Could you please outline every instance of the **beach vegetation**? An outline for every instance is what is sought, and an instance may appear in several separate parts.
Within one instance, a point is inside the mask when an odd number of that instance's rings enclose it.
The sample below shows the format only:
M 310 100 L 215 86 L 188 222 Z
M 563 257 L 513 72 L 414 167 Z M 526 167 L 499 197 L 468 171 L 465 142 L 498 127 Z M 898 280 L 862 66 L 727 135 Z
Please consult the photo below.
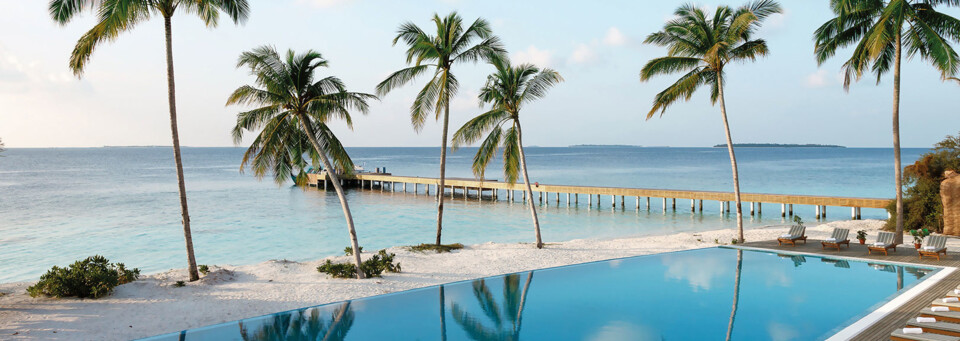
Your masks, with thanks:
M 667 56 L 652 59 L 645 64 L 640 73 L 640 80 L 645 83 L 656 76 L 682 73 L 677 81 L 656 95 L 652 107 L 646 115 L 648 120 L 658 114 L 663 115 L 669 107 L 679 101 L 689 101 L 695 92 L 703 86 L 709 89 L 711 103 L 719 106 L 726 139 L 726 145 L 731 163 L 739 242 L 744 242 L 743 221 L 738 167 L 729 125 L 725 97 L 726 71 L 729 64 L 752 62 L 768 54 L 769 50 L 766 41 L 755 37 L 765 18 L 783 12 L 778 2 L 769 0 L 757 0 L 735 9 L 728 6 L 718 6 L 711 16 L 703 8 L 692 4 L 685 4 L 676 9 L 674 18 L 665 24 L 662 31 L 651 34 L 645 39 L 645 43 L 668 48 Z
M 353 255 L 353 248 L 349 246 L 346 246 L 344 250 L 344 254 L 348 256 Z M 363 248 L 361 245 L 359 248 L 359 252 L 363 253 Z
M 430 115 L 434 116 L 436 120 L 442 120 L 442 127 L 439 181 L 438 188 L 445 188 L 445 175 L 450 105 L 451 100 L 457 95 L 460 86 L 459 82 L 452 72 L 453 66 L 465 63 L 474 63 L 506 53 L 500 39 L 492 33 L 491 25 L 484 18 L 479 18 L 465 28 L 463 18 L 454 11 L 444 17 L 434 14 L 432 21 L 437 31 L 432 35 L 411 22 L 401 24 L 393 41 L 394 46 L 401 41 L 407 45 L 406 62 L 409 66 L 393 73 L 376 87 L 377 94 L 383 96 L 395 89 L 414 81 L 425 74 L 430 79 L 417 94 L 410 109 L 411 122 L 415 131 L 420 132 Z M 437 228 L 435 245 L 441 245 L 442 223 L 444 204 L 444 195 L 437 195 Z
M 282 56 L 273 46 L 262 46 L 241 54 L 236 67 L 246 67 L 256 79 L 255 85 L 244 85 L 236 89 L 228 98 L 226 105 L 256 106 L 251 110 L 237 113 L 237 122 L 232 132 L 235 144 L 241 144 L 245 131 L 255 132 L 256 136 L 244 154 L 241 164 L 241 172 L 249 165 L 259 179 L 271 172 L 278 185 L 297 173 L 297 185 L 306 186 L 306 175 L 304 169 L 308 164 L 322 165 L 334 188 L 344 214 L 352 248 L 359 250 L 355 226 L 350 208 L 339 179 L 338 173 L 350 174 L 354 167 L 347 152 L 328 125 L 334 119 L 342 120 L 352 130 L 351 112 L 368 113 L 368 101 L 377 98 L 370 94 L 348 91 L 345 84 L 336 76 L 316 77 L 317 70 L 328 66 L 328 61 L 318 52 L 311 50 L 300 53 L 289 50 Z M 361 267 L 361 256 L 357 252 L 354 256 L 355 267 Z M 359 278 L 363 278 L 364 271 L 353 271 Z
M 924 154 L 913 164 L 904 168 L 904 178 L 906 186 L 903 201 L 903 227 L 909 230 L 928 228 L 938 232 L 943 232 L 943 205 L 940 193 L 941 183 L 945 180 L 944 173 L 949 170 L 960 171 L 960 133 L 956 136 L 948 136 L 943 140 L 935 144 L 932 150 Z M 897 227 L 896 210 L 896 202 L 892 201 L 886 208 L 891 215 L 884 228 L 889 231 L 895 231 Z
M 173 287 L 179 288 L 183 287 L 187 286 L 186 285 L 185 281 L 179 280 L 173 284 Z
M 804 225 L 804 223 L 802 217 L 798 215 L 794 215 L 794 216 L 792 219 L 793 222 L 795 227 L 803 227 Z
M 856 238 L 861 241 L 862 241 L 866 240 L 867 236 L 867 231 L 862 229 L 857 231 L 856 232 Z
M 913 229 L 909 230 L 910 235 L 913 237 L 915 246 L 916 245 L 921 245 L 923 242 L 924 238 L 930 235 L 931 234 L 929 229 L 923 228 L 921 229 Z
M 132 282 L 139 278 L 140 270 L 136 268 L 129 269 L 122 263 L 110 263 L 104 256 L 96 255 L 77 261 L 66 267 L 55 266 L 42 275 L 37 283 L 27 288 L 28 294 L 33 297 L 46 296 L 59 298 L 66 297 L 91 298 L 100 298 L 111 294 L 114 288 L 120 285 Z
M 465 123 L 454 135 L 452 141 L 454 151 L 464 145 L 468 145 L 484 139 L 473 158 L 472 171 L 481 180 L 485 179 L 485 170 L 500 150 L 503 162 L 503 172 L 506 182 L 514 185 L 522 175 L 527 198 L 533 198 L 522 138 L 522 131 L 520 121 L 520 110 L 534 101 L 544 97 L 549 89 L 564 80 L 557 71 L 547 68 L 540 68 L 531 64 L 512 65 L 509 59 L 505 56 L 493 57 L 490 62 L 497 70 L 488 77 L 478 96 L 480 103 L 489 105 L 490 109 Z M 539 249 L 543 248 L 540 226 L 535 203 L 531 200 L 527 200 L 535 230 L 535 246 Z
M 901 243 L 906 219 L 905 204 L 903 195 L 904 177 L 901 161 L 899 124 L 900 120 L 901 62 L 905 55 L 909 59 L 917 56 L 931 65 L 943 79 L 955 75 L 960 67 L 960 56 L 949 43 L 960 41 L 960 20 L 937 10 L 938 5 L 955 6 L 960 4 L 956 1 L 864 0 L 835 0 L 830 2 L 831 9 L 836 16 L 819 27 L 815 32 L 815 55 L 820 66 L 842 49 L 853 45 L 852 55 L 843 63 L 844 89 L 848 91 L 851 83 L 860 80 L 864 75 L 873 72 L 878 85 L 884 75 L 893 72 L 893 99 L 892 122 L 896 195 L 893 217 L 895 221 L 895 243 Z
M 176 168 L 181 215 L 188 261 L 188 270 L 190 282 L 199 278 L 194 252 L 180 146 L 177 115 L 172 43 L 172 18 L 177 12 L 198 16 L 207 27 L 217 27 L 221 13 L 225 13 L 236 25 L 245 22 L 249 13 L 249 6 L 246 0 L 191 1 L 173 0 L 134 0 L 122 1 L 98 0 L 50 0 L 49 5 L 49 13 L 53 20 L 61 25 L 66 25 L 87 8 L 98 15 L 96 25 L 80 37 L 70 56 L 69 67 L 77 77 L 81 77 L 95 49 L 102 44 L 116 40 L 121 34 L 131 31 L 141 24 L 156 16 L 162 17 L 164 21 L 167 93 L 173 151 Z
M 210 270 L 208 265 L 199 265 L 198 267 L 198 271 L 202 274 L 204 275 L 208 274 Z
M 464 245 L 460 243 L 455 243 L 453 244 L 443 244 L 439 245 L 433 244 L 421 244 L 413 246 L 408 246 L 409 251 L 422 252 L 432 251 L 438 253 L 448 253 L 454 250 L 459 250 L 464 248 Z
M 383 272 L 391 272 L 396 273 L 401 272 L 401 267 L 400 263 L 394 263 L 395 254 L 386 252 L 386 250 L 380 250 L 375 254 L 361 264 L 360 268 L 364 272 L 364 277 L 357 277 L 356 272 L 358 268 L 348 263 L 334 263 L 330 260 L 326 260 L 324 263 L 317 267 L 317 271 L 328 274 L 335 278 L 362 278 L 381 277 Z

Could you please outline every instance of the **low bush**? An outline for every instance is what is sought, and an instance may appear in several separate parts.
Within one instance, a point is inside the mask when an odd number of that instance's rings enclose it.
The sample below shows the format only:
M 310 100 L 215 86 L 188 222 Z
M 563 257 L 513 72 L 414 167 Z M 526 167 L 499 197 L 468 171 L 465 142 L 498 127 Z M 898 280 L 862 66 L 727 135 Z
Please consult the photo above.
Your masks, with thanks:
M 353 249 L 351 246 L 347 246 L 344 250 L 344 254 L 348 256 L 353 255 Z M 359 249 L 361 253 L 363 252 L 363 248 L 362 246 L 358 246 Z
M 401 267 L 399 263 L 394 264 L 394 260 L 395 254 L 386 252 L 385 250 L 381 250 L 369 259 L 361 263 L 361 268 L 366 278 L 381 277 L 382 272 L 401 272 Z M 317 272 L 326 273 L 335 278 L 355 278 L 357 273 L 355 264 L 349 263 L 336 263 L 328 260 L 323 264 L 317 267 Z
M 412 251 L 422 252 L 429 251 L 434 251 L 437 253 L 451 252 L 452 250 L 456 250 L 463 249 L 465 245 L 458 243 L 452 244 L 443 244 L 439 245 L 433 244 L 423 244 L 407 247 Z
M 209 273 L 209 266 L 207 265 L 200 265 L 198 266 L 198 270 L 201 274 L 205 275 Z
M 186 285 L 185 281 L 181 280 L 174 282 L 173 286 L 178 288 L 185 287 Z
M 110 263 L 105 257 L 96 255 L 74 263 L 67 267 L 63 268 L 55 266 L 42 276 L 36 284 L 28 288 L 27 292 L 33 297 L 44 295 L 59 298 L 65 297 L 98 298 L 109 295 L 116 286 L 135 281 L 139 278 L 140 272 L 137 268 L 129 270 L 121 263 Z

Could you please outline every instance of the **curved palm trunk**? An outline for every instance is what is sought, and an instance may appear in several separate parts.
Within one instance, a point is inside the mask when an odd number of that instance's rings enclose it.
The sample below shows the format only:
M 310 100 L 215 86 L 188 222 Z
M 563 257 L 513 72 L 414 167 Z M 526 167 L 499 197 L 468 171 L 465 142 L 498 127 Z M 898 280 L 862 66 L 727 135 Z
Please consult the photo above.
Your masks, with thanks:
M 519 337 L 522 324 L 522 313 L 525 305 L 525 301 L 531 281 L 532 281 L 533 271 L 530 271 L 526 280 L 523 291 L 521 295 L 519 306 L 517 314 L 517 320 L 513 330 L 514 334 L 514 340 L 519 340 Z
M 725 340 L 729 341 L 731 339 L 733 327 L 738 306 L 739 291 L 741 274 L 742 268 L 742 252 L 744 251 L 737 249 L 737 266 L 735 276 L 734 296 L 732 305 L 732 309 L 731 314 L 729 319 L 728 328 Z
M 520 155 L 520 162 L 527 194 L 528 202 L 527 202 L 530 209 L 535 229 L 536 241 L 536 246 L 539 250 L 543 248 L 543 243 L 541 238 L 541 234 L 539 222 L 535 206 L 533 203 L 532 189 L 530 183 L 527 170 L 524 150 L 522 140 L 522 133 L 520 125 L 518 121 L 515 121 L 515 128 L 517 129 L 518 141 L 518 148 Z
M 330 340 L 334 333 L 339 327 L 339 325 L 342 321 L 343 317 L 350 308 L 350 301 L 346 301 L 341 307 L 332 321 L 327 331 L 322 340 L 325 341 Z
M 357 278 L 362 279 L 365 277 L 361 265 L 360 249 L 351 212 L 338 176 L 335 171 L 323 150 L 318 140 L 312 127 L 308 124 L 309 118 L 303 113 L 298 113 L 298 117 L 313 146 L 317 152 L 329 178 L 333 185 L 341 204 L 346 221 L 351 241 L 355 265 L 357 269 Z
M 441 246 L 442 221 L 443 217 L 444 202 L 445 174 L 446 159 L 449 117 L 449 94 L 445 94 L 447 97 L 446 102 L 444 105 L 444 110 L 441 152 L 439 186 L 437 191 L 438 199 L 437 227 L 436 238 L 436 245 Z
M 893 125 L 893 140 L 895 171 L 896 201 L 896 224 L 895 243 L 900 245 L 903 241 L 903 211 L 902 188 L 902 174 L 900 144 L 899 123 L 900 93 L 901 61 L 902 44 L 900 31 L 898 32 L 895 39 L 896 52 L 895 52 L 893 109 L 892 117 Z
M 164 16 L 164 21 L 167 69 L 168 97 L 173 148 L 176 167 L 180 205 L 185 242 L 187 252 L 189 281 L 195 281 L 199 279 L 199 274 L 195 257 L 190 222 L 181 155 L 178 131 L 175 92 L 174 70 L 173 65 L 172 42 L 172 25 L 170 16 Z
M 723 77 L 718 75 L 719 102 L 724 126 L 728 151 L 731 163 L 734 188 L 734 192 L 736 207 L 738 235 L 738 243 L 744 243 L 743 218 L 739 180 L 738 168 L 735 154 L 730 130 L 726 111 L 723 86 Z

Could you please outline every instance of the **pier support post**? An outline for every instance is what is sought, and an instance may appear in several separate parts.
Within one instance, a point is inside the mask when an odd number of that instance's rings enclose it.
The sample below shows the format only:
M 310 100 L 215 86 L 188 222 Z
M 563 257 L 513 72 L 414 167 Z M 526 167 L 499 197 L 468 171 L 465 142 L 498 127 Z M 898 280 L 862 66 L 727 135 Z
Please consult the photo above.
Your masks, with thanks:
M 326 175 L 325 178 L 321 181 L 323 181 L 323 190 L 326 191 L 327 191 L 327 182 Z
M 760 215 L 762 215 L 762 202 L 757 202 L 757 213 Z
M 856 218 L 857 220 L 861 220 L 862 218 L 861 213 L 861 209 L 862 208 L 858 207 L 856 209 Z
M 751 202 L 750 205 L 750 212 L 751 216 L 755 215 L 755 202 Z
M 691 212 L 695 212 L 696 210 L 695 206 L 696 204 L 696 199 L 691 199 L 691 205 L 690 203 Z
M 674 198 L 671 199 L 672 204 L 671 207 L 673 211 L 676 211 L 676 199 Z
M 569 193 L 566 193 L 566 200 L 567 206 L 569 206 L 571 202 L 571 193 L 567 192 Z
M 788 212 L 789 216 L 793 216 L 794 215 L 793 210 L 793 204 L 789 204 Z
M 592 201 L 593 196 L 592 194 L 588 194 L 588 205 L 591 206 L 592 206 L 592 203 L 593 199 Z
M 407 193 L 405 192 L 407 192 L 407 184 L 408 183 L 404 182 L 402 188 L 403 192 Z
M 699 211 L 702 212 L 703 210 L 703 200 L 701 200 L 703 199 L 699 200 Z
M 651 201 L 650 197 L 646 197 L 646 208 L 649 212 L 651 205 Z
M 625 208 L 625 198 L 622 194 L 621 197 L 621 209 Z
M 781 217 L 786 217 L 786 204 L 782 203 L 781 206 Z
M 615 195 L 611 195 L 611 200 L 613 209 L 614 208 L 616 208 L 616 197 Z
M 727 201 L 726 204 L 726 211 L 728 214 L 731 210 L 731 202 Z
M 821 215 L 821 207 L 820 205 L 816 205 L 815 216 L 816 214 L 816 219 L 819 219 Z
M 560 194 L 558 191 L 556 194 L 556 202 L 559 206 L 560 200 Z
M 855 220 L 856 218 L 856 209 L 855 207 L 851 207 L 851 220 Z
M 821 216 L 822 218 L 826 218 L 826 205 L 823 205 L 821 211 Z
M 636 208 L 638 212 L 640 208 L 640 197 L 638 196 L 635 197 L 636 201 Z
M 579 198 L 579 193 L 575 193 L 574 196 L 575 204 L 577 204 L 578 206 Z
M 667 210 L 667 198 L 664 197 L 662 200 L 663 204 L 662 206 L 663 212 L 666 212 Z
M 602 205 L 601 203 L 601 199 L 600 194 L 597 194 L 597 199 L 598 207 Z

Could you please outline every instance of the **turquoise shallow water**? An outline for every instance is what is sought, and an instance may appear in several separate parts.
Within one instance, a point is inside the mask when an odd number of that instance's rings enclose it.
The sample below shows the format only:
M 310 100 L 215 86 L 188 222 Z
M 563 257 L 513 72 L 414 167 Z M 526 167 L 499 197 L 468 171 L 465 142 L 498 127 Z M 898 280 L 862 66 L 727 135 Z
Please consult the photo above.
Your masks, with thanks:
M 0 282 L 35 279 L 52 265 L 62 265 L 96 253 L 150 272 L 185 266 L 171 149 L 157 148 L 10 149 L 0 159 Z M 333 193 L 279 186 L 266 179 L 262 182 L 237 170 L 243 150 L 238 148 L 184 148 L 184 161 L 198 263 L 205 264 L 249 264 L 271 259 L 308 260 L 339 253 L 348 242 L 339 202 Z M 721 191 L 730 191 L 729 162 L 724 148 L 544 148 L 530 147 L 528 153 L 532 182 Z M 754 192 L 875 197 L 893 197 L 891 150 L 885 149 L 766 148 L 740 148 L 738 153 L 743 191 Z M 678 211 L 663 213 L 656 199 L 651 212 L 589 208 L 582 199 L 579 207 L 548 205 L 540 208 L 545 241 L 660 234 L 734 227 L 732 216 L 721 216 L 717 202 L 705 202 L 703 214 L 690 214 L 686 208 L 689 202 L 677 201 Z M 435 229 L 435 204 L 429 196 L 352 190 L 347 193 L 353 209 L 361 244 L 370 249 L 432 241 Z M 519 203 L 466 200 L 450 200 L 445 213 L 444 241 L 465 243 L 498 242 L 527 242 L 533 239 L 528 211 Z M 397 175 L 436 176 L 438 148 L 350 148 L 354 160 L 368 169 L 383 167 Z M 470 177 L 471 148 L 451 155 L 447 174 L 452 177 Z M 781 223 L 778 207 L 766 206 L 767 214 L 747 220 L 748 227 Z M 904 164 L 912 163 L 925 149 L 905 149 Z M 830 209 L 828 219 L 849 218 L 849 209 Z M 801 216 L 813 216 L 813 207 L 794 207 Z M 865 218 L 886 216 L 881 210 L 864 210 Z M 488 178 L 497 177 L 497 167 L 488 171 Z
M 590 263 L 466 281 L 290 311 L 155 337 L 152 341 L 181 340 L 391 340 L 722 340 L 729 334 L 731 340 L 824 340 L 937 270 L 928 269 L 720 248 L 712 248 Z

